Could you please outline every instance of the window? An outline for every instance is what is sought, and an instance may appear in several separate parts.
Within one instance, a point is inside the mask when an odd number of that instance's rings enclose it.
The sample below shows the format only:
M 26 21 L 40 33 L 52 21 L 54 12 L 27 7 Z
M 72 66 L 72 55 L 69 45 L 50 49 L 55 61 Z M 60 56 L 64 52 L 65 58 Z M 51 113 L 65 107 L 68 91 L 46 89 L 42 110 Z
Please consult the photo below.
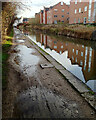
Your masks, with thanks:
M 76 55 L 78 55 L 78 50 L 76 50 Z
M 83 56 L 83 52 L 81 52 L 81 56 Z
M 54 44 L 57 44 L 57 41 L 54 41 Z
M 78 23 L 80 23 L 80 18 L 78 18 Z
M 78 1 L 81 2 L 81 0 Z
M 81 8 L 79 8 L 79 13 L 81 13 Z
M 81 67 L 83 64 L 82 59 L 80 62 Z
M 58 53 L 62 54 L 62 51 L 61 51 Z
M 64 17 L 64 15 L 61 16 Z
M 85 6 L 84 11 L 87 11 L 87 6 Z
M 74 57 L 72 55 L 72 60 L 74 60 Z
M 66 46 L 68 46 L 68 43 L 66 43 Z
M 75 4 L 77 4 L 77 0 L 75 0 Z
M 77 58 L 76 57 L 75 62 L 77 62 Z
M 54 17 L 57 17 L 57 15 L 54 15 Z
M 54 46 L 54 49 L 57 49 L 57 46 Z
M 62 12 L 64 12 L 64 9 L 62 9 Z
M 74 54 L 74 49 L 72 50 L 73 52 Z
M 57 21 L 55 19 L 54 24 L 57 24 Z
M 56 12 L 59 10 L 55 9 L 53 10 Z
M 66 19 L 69 20 L 69 17 Z
M 90 21 L 91 15 L 91 10 L 92 4 L 92 0 L 89 0 L 89 10 L 88 17 L 88 21 Z
M 75 15 L 77 13 L 77 9 L 75 9 Z
M 74 23 L 76 23 L 76 17 L 74 20 Z
M 63 2 L 61 2 L 61 7 L 63 4 Z
M 63 48 L 63 45 L 60 47 Z

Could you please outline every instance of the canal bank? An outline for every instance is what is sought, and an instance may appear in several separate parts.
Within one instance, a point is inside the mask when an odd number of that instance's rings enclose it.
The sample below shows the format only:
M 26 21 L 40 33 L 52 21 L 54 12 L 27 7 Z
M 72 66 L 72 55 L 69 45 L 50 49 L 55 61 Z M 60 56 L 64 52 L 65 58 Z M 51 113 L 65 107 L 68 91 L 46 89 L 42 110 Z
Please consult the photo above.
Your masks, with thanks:
M 53 24 L 55 25 L 43 25 L 39 24 L 37 25 L 33 25 L 27 24 L 29 25 L 25 25 L 25 29 L 26 28 L 30 30 L 32 29 L 44 32 L 45 33 L 51 33 L 55 35 L 64 36 L 70 37 L 83 39 L 86 40 L 92 40 L 96 41 L 96 26 L 88 25 L 78 25 L 80 24 L 74 25 L 65 25 L 67 24 L 63 25 L 64 24 L 58 25 Z

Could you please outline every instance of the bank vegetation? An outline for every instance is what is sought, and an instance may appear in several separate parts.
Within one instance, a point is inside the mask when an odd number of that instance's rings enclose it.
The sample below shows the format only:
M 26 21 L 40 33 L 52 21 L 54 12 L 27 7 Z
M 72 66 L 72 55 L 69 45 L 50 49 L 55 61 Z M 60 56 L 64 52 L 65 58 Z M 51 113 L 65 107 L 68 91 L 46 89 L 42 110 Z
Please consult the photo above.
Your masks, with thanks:
M 96 30 L 96 26 L 88 25 L 78 25 L 80 24 L 72 25 L 64 24 L 60 24 L 54 25 L 56 24 L 48 25 L 39 24 L 35 25 L 37 24 L 31 25 L 33 24 L 30 24 L 26 25 L 26 28 L 33 29 L 41 31 L 45 33 L 49 33 L 48 32 L 53 34 L 66 36 L 70 37 L 83 39 L 88 40 L 90 40 L 92 37 L 93 30 L 94 32 Z

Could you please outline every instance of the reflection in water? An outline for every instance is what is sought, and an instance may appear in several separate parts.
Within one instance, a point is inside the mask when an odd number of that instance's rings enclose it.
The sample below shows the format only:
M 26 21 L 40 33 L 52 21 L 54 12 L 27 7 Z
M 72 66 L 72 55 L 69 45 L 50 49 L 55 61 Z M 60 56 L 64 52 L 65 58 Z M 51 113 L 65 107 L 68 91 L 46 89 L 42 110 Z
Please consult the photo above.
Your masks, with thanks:
M 94 43 L 90 45 L 85 44 L 86 42 L 83 44 L 78 43 L 78 44 L 75 42 L 70 40 L 70 38 L 64 37 L 62 41 L 58 36 L 57 38 L 54 36 L 50 36 L 42 34 L 31 33 L 31 35 L 29 37 L 41 47 L 60 63 L 68 70 L 85 83 L 94 91 L 96 92 L 96 87 L 95 89 L 96 81 L 96 69 L 95 71 L 96 65 L 96 49 L 93 49 L 92 47 Z

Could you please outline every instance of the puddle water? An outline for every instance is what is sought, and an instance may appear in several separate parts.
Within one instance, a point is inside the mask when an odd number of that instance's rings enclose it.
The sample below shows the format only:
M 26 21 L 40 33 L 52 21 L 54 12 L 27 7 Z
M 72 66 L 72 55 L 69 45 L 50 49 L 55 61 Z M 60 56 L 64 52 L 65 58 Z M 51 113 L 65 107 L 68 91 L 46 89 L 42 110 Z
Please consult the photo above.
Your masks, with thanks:
M 69 71 L 81 80 L 86 84 L 95 92 L 96 92 L 96 42 L 87 41 L 85 40 L 75 39 L 71 38 L 63 37 L 62 38 L 58 36 L 59 37 L 52 35 L 38 34 L 35 32 L 31 32 L 28 37 L 40 47 L 49 54 L 56 60 L 61 64 Z
M 19 51 L 17 55 L 14 60 L 16 64 L 18 64 L 20 68 L 23 72 L 29 76 L 33 76 L 35 73 L 37 67 L 36 67 L 39 61 L 39 57 L 35 56 L 37 55 L 33 55 L 35 52 L 35 50 L 31 48 L 27 48 L 27 47 L 23 45 L 19 45 L 15 48 L 17 52 L 18 51 Z
M 23 40 L 17 40 L 18 43 L 22 43 L 26 41 Z

